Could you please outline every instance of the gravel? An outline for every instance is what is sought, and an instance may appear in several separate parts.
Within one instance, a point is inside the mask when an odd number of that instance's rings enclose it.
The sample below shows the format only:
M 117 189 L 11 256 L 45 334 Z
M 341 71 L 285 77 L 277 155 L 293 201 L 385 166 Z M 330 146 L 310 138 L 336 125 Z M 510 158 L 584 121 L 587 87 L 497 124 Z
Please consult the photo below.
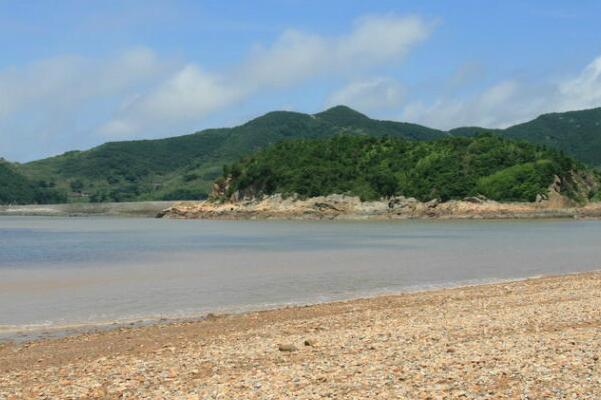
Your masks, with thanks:
M 601 273 L 581 274 L 398 295 L 234 315 L 219 315 L 203 321 L 118 329 L 63 338 L 0 346 L 0 399 L 300 399 L 544 399 L 599 399 L 601 391 Z

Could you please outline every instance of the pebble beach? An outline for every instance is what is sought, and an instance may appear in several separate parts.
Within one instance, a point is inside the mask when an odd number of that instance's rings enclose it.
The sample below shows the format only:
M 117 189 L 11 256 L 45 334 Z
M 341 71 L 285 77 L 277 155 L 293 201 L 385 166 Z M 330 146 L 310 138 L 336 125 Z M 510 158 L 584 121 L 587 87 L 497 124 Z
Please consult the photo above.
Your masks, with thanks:
M 0 344 L 0 399 L 334 399 L 599 399 L 601 393 L 601 273 L 594 272 L 412 293 L 232 315 L 210 315 L 199 321 L 163 323 L 141 327 L 123 327 L 107 331 L 86 333 L 62 338 Z

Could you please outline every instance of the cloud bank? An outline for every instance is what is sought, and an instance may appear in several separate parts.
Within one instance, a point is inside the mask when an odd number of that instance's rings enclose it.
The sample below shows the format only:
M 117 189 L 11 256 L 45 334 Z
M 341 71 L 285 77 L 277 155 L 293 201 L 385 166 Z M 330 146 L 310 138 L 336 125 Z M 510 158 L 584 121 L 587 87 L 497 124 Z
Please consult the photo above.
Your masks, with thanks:
M 265 92 L 295 87 L 320 79 L 344 79 L 372 71 L 384 65 L 398 65 L 412 49 L 430 35 L 434 25 L 419 17 L 388 14 L 367 16 L 356 20 L 347 33 L 329 36 L 291 29 L 283 31 L 271 44 L 254 46 L 240 61 L 219 70 L 209 70 L 197 61 L 184 62 L 143 47 L 130 49 L 120 53 L 97 58 L 78 55 L 65 55 L 36 61 L 26 65 L 9 67 L 0 71 L 0 145 L 4 156 L 14 159 L 25 160 L 78 147 L 86 147 L 108 140 L 163 136 L 196 128 L 204 119 Z M 383 88 L 384 81 L 377 90 L 388 91 L 391 98 L 397 97 L 393 90 Z M 15 131 L 20 136 L 17 144 Z
M 424 97 L 415 82 L 399 80 L 403 63 L 411 52 L 431 36 L 436 24 L 421 17 L 385 14 L 360 17 L 341 35 L 323 35 L 292 29 L 285 30 L 270 43 L 255 45 L 238 61 L 217 70 L 198 60 L 184 60 L 158 53 L 147 47 L 137 47 L 101 58 L 78 55 L 62 55 L 0 70 L 0 155 L 17 160 L 26 160 L 79 147 L 84 148 L 109 140 L 165 136 L 197 129 L 204 120 L 244 105 L 257 102 L 273 93 L 298 93 L 311 85 L 313 90 L 322 82 L 341 86 L 329 92 L 314 91 L 308 94 L 312 102 L 327 106 L 345 104 L 382 118 L 409 121 L 444 129 L 469 125 L 501 127 L 528 120 L 542 113 L 597 107 L 601 105 L 601 55 L 575 74 L 553 81 L 533 82 L 515 78 L 503 79 L 474 91 L 473 87 L 484 80 L 484 65 L 471 60 Z
M 21 68 L 12 67 L 0 71 L 0 118 L 4 118 L 23 110 L 30 110 L 36 107 L 46 107 L 70 109 L 90 99 L 119 94 L 156 78 L 165 67 L 154 52 L 145 48 L 135 48 L 117 55 L 109 60 L 99 60 L 70 55 L 46 59 L 32 63 Z
M 108 117 L 109 113 L 126 99 L 165 76 L 172 67 L 149 48 L 134 48 L 103 59 L 72 55 L 66 55 L 41 60 L 19 67 L 13 66 L 0 70 L 0 140 L 1 156 L 13 160 L 29 160 L 45 155 L 62 152 L 78 146 L 87 147 L 100 141 L 94 132 L 102 119 Z
M 378 77 L 365 80 L 353 81 L 331 94 L 326 102 L 326 106 L 333 106 L 341 104 L 347 105 L 362 111 L 386 110 L 395 109 L 401 105 L 405 98 L 406 90 L 402 84 L 391 78 Z
M 554 82 L 549 82 L 536 85 L 531 83 L 517 80 L 508 80 L 497 83 L 468 98 L 439 98 L 429 103 L 418 101 L 407 104 L 403 109 L 400 118 L 414 122 L 420 123 L 443 129 L 448 129 L 461 126 L 480 126 L 494 128 L 503 128 L 517 123 L 524 122 L 544 113 L 570 111 L 597 107 L 601 106 L 601 55 L 584 68 L 579 74 Z
M 256 47 L 245 61 L 231 68 L 225 73 L 212 73 L 195 64 L 186 65 L 152 90 L 137 98 L 125 107 L 110 121 L 99 130 L 108 136 L 128 135 L 138 133 L 159 123 L 170 125 L 186 121 L 197 121 L 216 111 L 235 104 L 263 90 L 290 87 L 314 78 L 351 75 L 377 67 L 385 63 L 399 63 L 413 47 L 427 38 L 432 28 L 431 24 L 415 16 L 403 17 L 391 15 L 365 17 L 358 20 L 348 34 L 335 37 L 320 36 L 293 30 L 285 31 L 270 47 Z M 398 88 L 387 89 L 392 100 L 398 96 Z

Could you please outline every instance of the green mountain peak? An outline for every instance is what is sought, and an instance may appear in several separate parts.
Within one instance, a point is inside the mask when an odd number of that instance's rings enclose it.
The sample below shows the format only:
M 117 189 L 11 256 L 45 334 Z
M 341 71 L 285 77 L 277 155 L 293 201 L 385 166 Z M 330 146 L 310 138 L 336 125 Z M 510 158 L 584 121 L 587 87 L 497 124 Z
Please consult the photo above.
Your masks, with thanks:
M 314 113 L 314 117 L 322 119 L 328 121 L 332 123 L 343 124 L 350 124 L 355 123 L 359 121 L 363 122 L 371 119 L 363 114 L 347 106 L 343 105 L 337 105 L 319 113 L 315 114 Z

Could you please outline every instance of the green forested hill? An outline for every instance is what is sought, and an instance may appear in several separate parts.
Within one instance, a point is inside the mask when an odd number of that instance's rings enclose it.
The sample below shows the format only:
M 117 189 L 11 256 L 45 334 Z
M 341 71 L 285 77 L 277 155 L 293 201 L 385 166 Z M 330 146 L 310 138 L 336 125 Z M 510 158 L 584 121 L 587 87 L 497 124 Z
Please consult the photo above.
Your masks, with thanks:
M 338 106 L 314 115 L 291 112 L 272 112 L 237 127 L 207 130 L 188 135 L 164 139 L 111 142 L 86 151 L 77 151 L 17 166 L 19 172 L 33 182 L 51 182 L 72 201 L 113 201 L 204 198 L 210 191 L 212 183 L 221 173 L 223 164 L 231 163 L 262 148 L 286 139 L 327 138 L 343 133 L 351 135 L 396 137 L 419 140 L 429 140 L 449 136 L 472 136 L 477 133 L 488 132 L 558 148 L 584 162 L 601 167 L 601 109 L 544 115 L 530 122 L 502 130 L 491 130 L 477 127 L 460 128 L 447 132 L 407 123 L 374 120 L 345 106 Z
M 531 121 L 513 126 L 506 129 L 489 129 L 477 127 L 470 127 L 454 129 L 448 132 L 453 135 L 472 135 L 485 132 L 494 133 L 505 137 L 525 140 L 532 143 L 544 145 L 561 150 L 590 165 L 601 168 L 601 108 L 559 113 L 544 114 Z
M 238 127 L 207 130 L 189 135 L 165 139 L 118 142 L 108 143 L 87 151 L 70 152 L 63 155 L 21 165 L 20 169 L 25 175 L 37 180 L 54 180 L 60 189 L 77 195 L 76 199 L 89 199 L 93 201 L 114 201 L 164 199 L 195 199 L 205 197 L 209 193 L 214 179 L 220 175 L 223 165 L 271 144 L 290 138 L 307 138 L 330 137 L 343 132 L 350 134 L 401 137 L 426 140 L 444 136 L 443 132 L 412 124 L 373 120 L 347 107 L 339 106 L 315 115 L 290 112 L 272 112 Z
M 44 182 L 39 182 L 35 184 L 22 175 L 15 171 L 13 166 L 4 161 L 0 160 L 0 204 L 21 204 L 44 203 L 49 203 L 64 202 L 66 198 L 60 195 L 53 189 Z
M 418 140 L 430 140 L 446 136 L 445 132 L 415 124 L 399 122 L 375 120 L 345 106 L 337 106 L 320 113 L 315 114 L 314 118 L 328 123 L 339 128 L 339 132 L 363 134 L 371 136 L 381 136 L 385 135 L 395 137 L 399 137 Z
M 580 160 L 601 168 L 601 107 L 596 109 L 559 113 L 545 114 L 529 122 L 511 127 L 502 132 L 508 137 L 527 140 L 531 142 L 548 146 L 562 150 L 568 154 L 572 155 Z
M 246 198 L 266 194 L 297 194 L 307 197 L 334 194 L 347 194 L 359 196 L 363 199 L 375 199 L 395 195 L 403 195 L 425 201 L 433 199 L 449 200 L 478 195 L 501 201 L 534 201 L 538 194 L 545 195 L 557 175 L 562 179 L 562 193 L 579 201 L 585 201 L 598 196 L 601 175 L 555 150 L 488 134 L 472 137 L 449 137 L 432 141 L 413 141 L 390 137 L 380 138 L 340 135 L 333 138 L 285 141 L 269 147 L 226 168 L 219 184 L 227 186 L 225 197 L 237 192 Z

